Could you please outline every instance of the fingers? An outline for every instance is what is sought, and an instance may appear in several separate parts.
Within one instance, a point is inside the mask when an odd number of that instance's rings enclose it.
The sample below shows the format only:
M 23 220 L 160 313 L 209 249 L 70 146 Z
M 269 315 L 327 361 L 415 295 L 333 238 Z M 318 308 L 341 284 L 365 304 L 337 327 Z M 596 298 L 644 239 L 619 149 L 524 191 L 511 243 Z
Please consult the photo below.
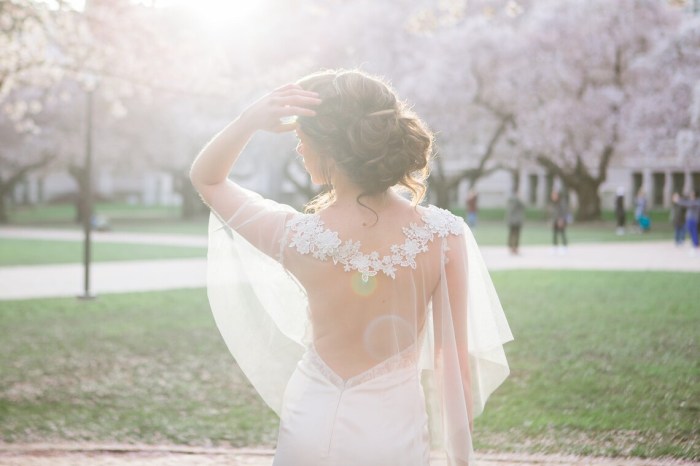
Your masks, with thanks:
M 300 96 L 313 97 L 318 98 L 319 94 L 316 92 L 303 89 L 302 87 L 296 84 L 287 84 L 274 90 L 271 94 L 275 96 L 282 97 L 294 96 L 295 95 Z
M 274 112 L 275 117 L 280 118 L 291 116 L 316 116 L 316 111 L 312 109 L 306 107 L 294 106 L 286 106 L 278 109 Z
M 250 106 L 247 110 L 248 117 L 256 128 L 276 132 L 285 132 L 292 131 L 298 127 L 294 117 L 300 116 L 311 117 L 316 115 L 315 107 L 322 103 L 318 93 L 311 91 L 305 90 L 296 84 L 286 84 L 276 89 Z
M 321 103 L 320 99 L 316 97 L 298 96 L 290 96 L 286 97 L 279 97 L 272 100 L 273 105 L 286 106 L 291 106 L 312 107 L 317 106 Z
M 292 123 L 288 123 L 280 124 L 273 128 L 273 132 L 278 133 L 288 132 L 293 131 L 298 128 L 298 123 L 296 122 L 290 122 Z
M 303 89 L 302 87 L 297 84 L 293 83 L 289 83 L 284 85 L 283 85 L 275 89 L 273 92 L 277 92 L 282 91 L 293 89 Z
M 279 96 L 273 97 L 270 101 L 272 108 L 273 115 L 278 118 L 296 115 L 301 116 L 315 116 L 316 112 L 311 108 L 319 105 L 321 102 L 316 93 L 309 93 L 305 91 L 303 93 L 295 92 L 285 96 Z
M 289 89 L 285 90 L 275 91 L 275 94 L 280 97 L 286 97 L 296 95 L 303 96 L 319 98 L 319 94 L 317 92 L 305 90 L 300 88 L 299 89 L 293 88 L 295 89 Z

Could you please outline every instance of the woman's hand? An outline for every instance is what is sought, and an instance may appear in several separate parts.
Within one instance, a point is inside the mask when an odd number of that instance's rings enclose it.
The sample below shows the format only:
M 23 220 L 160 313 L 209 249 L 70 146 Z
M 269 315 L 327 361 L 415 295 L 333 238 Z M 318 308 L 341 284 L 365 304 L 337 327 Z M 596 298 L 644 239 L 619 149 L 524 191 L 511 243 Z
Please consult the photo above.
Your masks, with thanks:
M 284 121 L 294 116 L 313 116 L 317 113 L 311 109 L 321 103 L 317 93 L 305 90 L 296 84 L 287 84 L 266 95 L 248 107 L 239 118 L 249 128 L 254 131 L 263 130 L 274 132 L 282 132 L 294 130 L 297 126 L 295 121 Z

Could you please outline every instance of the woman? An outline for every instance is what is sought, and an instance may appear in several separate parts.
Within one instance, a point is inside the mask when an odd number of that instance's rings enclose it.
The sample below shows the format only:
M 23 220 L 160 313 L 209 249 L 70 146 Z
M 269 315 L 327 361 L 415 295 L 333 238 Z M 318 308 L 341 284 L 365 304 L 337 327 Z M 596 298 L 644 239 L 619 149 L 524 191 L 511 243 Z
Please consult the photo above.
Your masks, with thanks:
M 569 214 L 567 204 L 565 199 L 561 197 L 559 191 L 553 190 L 551 194 L 551 210 L 553 239 L 553 251 L 565 255 L 567 248 L 566 226 L 567 228 Z M 560 247 L 558 240 L 561 236 L 562 244 Z
M 700 195 L 700 190 L 696 189 L 691 191 L 687 199 L 675 199 L 673 204 L 681 206 L 686 208 L 685 217 L 685 227 L 691 239 L 692 244 L 692 248 L 690 252 L 690 256 L 696 256 L 700 248 L 700 242 L 698 234 L 698 225 L 700 222 L 700 199 L 698 198 Z
M 670 220 L 674 227 L 674 238 L 676 246 L 681 247 L 685 241 L 686 231 L 686 208 L 678 203 L 685 200 L 681 198 L 680 193 L 674 192 L 672 196 L 672 203 L 670 215 Z
M 519 255 L 519 247 L 521 230 L 525 215 L 525 206 L 523 202 L 516 191 L 514 190 L 508 200 L 506 207 L 506 221 L 509 227 L 508 244 L 511 254 L 515 255 Z
M 472 458 L 471 432 L 473 418 L 481 412 L 488 396 L 505 378 L 509 370 L 501 344 L 512 339 L 505 317 L 471 233 L 461 219 L 440 208 L 418 206 L 425 191 L 424 179 L 431 151 L 432 135 L 383 82 L 356 71 L 329 71 L 305 77 L 296 84 L 281 87 L 250 106 L 207 145 L 192 165 L 190 179 L 214 214 L 210 218 L 208 289 L 210 302 L 218 327 L 239 365 L 264 400 L 280 415 L 280 428 L 274 465 L 428 465 L 431 440 L 444 448 L 452 464 L 467 464 Z M 226 178 L 230 169 L 254 131 L 296 131 L 299 141 L 297 149 L 313 182 L 328 189 L 309 204 L 309 213 L 300 213 L 243 189 Z M 399 186 L 411 193 L 411 202 L 396 192 Z
M 641 188 L 638 191 L 637 196 L 635 200 L 635 220 L 639 229 L 639 232 L 643 233 L 649 231 L 650 227 L 650 220 L 647 214 L 647 201 L 645 189 Z
M 617 227 L 616 231 L 617 235 L 624 235 L 625 231 L 626 216 L 625 201 L 625 192 L 623 187 L 618 187 L 617 190 L 615 202 L 615 215 L 617 223 Z

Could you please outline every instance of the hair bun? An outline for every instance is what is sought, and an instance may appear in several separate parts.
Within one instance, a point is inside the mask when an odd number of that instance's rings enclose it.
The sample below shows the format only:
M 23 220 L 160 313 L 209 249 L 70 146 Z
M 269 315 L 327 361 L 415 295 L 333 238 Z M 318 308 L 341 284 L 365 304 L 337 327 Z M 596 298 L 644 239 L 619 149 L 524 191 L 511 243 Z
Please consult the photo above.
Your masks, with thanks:
M 358 71 L 329 71 L 304 78 L 299 83 L 302 87 L 319 93 L 322 101 L 315 117 L 299 117 L 300 128 L 314 143 L 315 148 L 324 156 L 332 158 L 339 169 L 363 190 L 362 195 L 378 194 L 398 184 L 411 191 L 414 203 L 418 203 L 423 197 L 426 190 L 424 182 L 428 172 L 427 168 L 432 149 L 432 135 L 421 120 L 401 102 L 397 100 L 395 93 L 382 81 Z

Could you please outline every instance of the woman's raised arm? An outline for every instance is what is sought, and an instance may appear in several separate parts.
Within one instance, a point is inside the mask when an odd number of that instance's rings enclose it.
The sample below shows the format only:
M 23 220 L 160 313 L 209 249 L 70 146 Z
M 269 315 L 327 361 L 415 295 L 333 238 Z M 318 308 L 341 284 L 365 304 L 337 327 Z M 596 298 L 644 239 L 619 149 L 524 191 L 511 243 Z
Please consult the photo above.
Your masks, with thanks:
M 216 135 L 203 149 L 192 164 L 190 171 L 190 180 L 197 189 L 222 183 L 226 180 L 229 172 L 238 157 L 254 133 L 259 130 L 278 132 L 292 131 L 296 127 L 295 123 L 283 123 L 281 119 L 297 115 L 310 116 L 315 115 L 313 108 L 321 102 L 316 93 L 304 90 L 296 84 L 288 84 L 268 94 L 250 106 L 237 118 Z
M 227 178 L 231 168 L 254 133 L 259 130 L 278 132 L 290 131 L 296 128 L 296 123 L 283 123 L 282 118 L 298 115 L 312 116 L 316 113 L 311 109 L 320 103 L 316 93 L 306 91 L 294 84 L 288 84 L 266 95 L 250 106 L 237 118 L 229 124 L 211 140 L 197 156 L 190 169 L 190 180 L 202 199 L 221 219 L 235 229 L 254 245 L 268 254 L 272 253 L 276 239 L 272 233 L 264 233 L 279 230 L 275 228 L 267 228 L 277 221 L 279 212 L 274 207 L 272 201 L 265 201 L 259 196 L 239 186 Z

